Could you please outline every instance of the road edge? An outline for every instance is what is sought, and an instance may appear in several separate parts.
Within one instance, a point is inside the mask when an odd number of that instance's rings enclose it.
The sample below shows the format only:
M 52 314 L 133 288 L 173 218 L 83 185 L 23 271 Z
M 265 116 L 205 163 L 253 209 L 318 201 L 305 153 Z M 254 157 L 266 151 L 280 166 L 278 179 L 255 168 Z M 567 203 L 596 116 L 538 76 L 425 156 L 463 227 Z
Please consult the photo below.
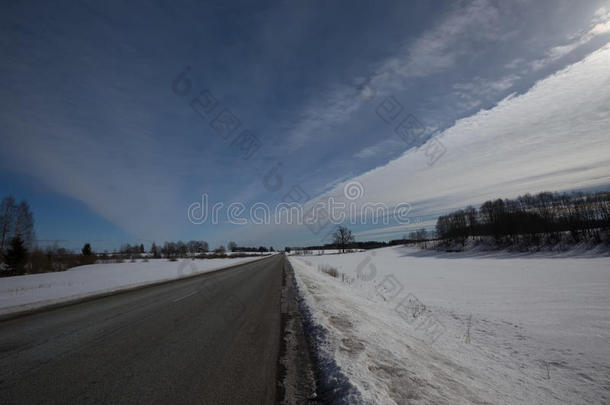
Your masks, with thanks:
M 299 308 L 299 300 L 292 269 L 288 259 L 284 254 L 284 260 L 282 266 L 282 285 L 280 309 L 281 313 L 281 326 L 279 352 L 277 363 L 277 369 L 276 404 L 307 404 L 317 402 L 313 400 L 316 389 L 316 372 L 310 345 L 304 330 L 303 316 Z

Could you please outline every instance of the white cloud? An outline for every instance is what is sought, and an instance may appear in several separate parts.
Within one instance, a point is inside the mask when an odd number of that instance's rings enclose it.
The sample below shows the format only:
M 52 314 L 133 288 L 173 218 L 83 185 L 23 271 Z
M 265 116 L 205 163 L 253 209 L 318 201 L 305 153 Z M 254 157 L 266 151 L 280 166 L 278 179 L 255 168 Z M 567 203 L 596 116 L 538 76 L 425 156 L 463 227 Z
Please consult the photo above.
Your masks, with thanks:
M 375 157 L 382 156 L 397 150 L 404 150 L 407 146 L 404 141 L 401 140 L 397 137 L 393 137 L 385 140 L 376 144 L 369 146 L 361 150 L 354 154 L 354 157 L 357 158 L 363 159 Z
M 526 62 L 527 61 L 523 58 L 517 58 L 513 60 L 505 65 L 505 68 L 508 69 L 516 69 L 522 67 Z
M 598 24 L 593 27 L 590 32 L 590 34 L 596 36 L 596 35 L 600 35 L 608 33 L 610 33 L 610 21 L 606 21 L 608 22 Z
M 573 36 L 570 43 L 553 47 L 546 53 L 545 57 L 534 61 L 531 64 L 532 70 L 536 71 L 570 53 L 579 47 L 587 43 L 598 36 L 610 33 L 610 13 L 606 12 L 606 9 L 602 7 L 595 12 L 591 22 L 592 28 L 586 31 Z
M 610 185 L 610 68 L 610 43 L 583 60 L 537 83 L 526 94 L 509 96 L 489 110 L 484 110 L 461 120 L 437 136 L 447 149 L 446 154 L 432 166 L 428 165 L 424 147 L 410 150 L 391 162 L 340 184 L 316 200 L 332 196 L 339 202 L 347 202 L 342 196 L 346 182 L 357 181 L 363 186 L 364 194 L 355 204 L 383 203 L 390 207 L 406 202 L 411 203 L 411 216 L 431 216 L 469 205 L 477 205 L 488 199 L 513 197 L 529 192 L 569 190 Z M 296 235 L 309 235 L 309 231 L 303 226 L 274 225 L 263 229 L 251 227 L 241 230 L 242 235 L 294 238 L 285 243 L 320 243 L 319 235 L 305 242 Z M 432 225 L 428 222 L 420 225 L 388 225 L 386 233 L 382 226 L 358 232 L 360 238 L 390 237 L 403 234 L 410 228 Z
M 488 198 L 515 196 L 522 193 L 546 190 L 564 190 L 610 184 L 610 93 L 610 46 L 606 46 L 585 59 L 539 82 L 525 94 L 505 99 L 495 107 L 461 120 L 437 136 L 447 148 L 447 154 L 430 168 L 426 163 L 426 155 L 419 150 L 410 150 L 398 159 L 355 178 L 365 188 L 365 198 L 372 198 L 390 205 L 408 200 L 417 211 L 419 203 L 426 202 L 427 211 L 436 212 L 457 206 L 479 203 Z M 333 194 L 338 194 L 343 185 L 339 185 Z
M 515 82 L 522 77 L 514 74 L 509 74 L 494 80 L 477 77 L 468 82 L 463 82 L 454 84 L 451 92 L 448 93 L 446 97 L 452 103 L 454 112 L 464 115 L 479 107 L 484 102 L 495 102 L 505 93 L 512 88 Z M 391 152 L 398 150 L 404 150 L 410 146 L 405 143 L 396 136 L 367 147 L 354 154 L 354 158 L 368 158 L 386 155 Z M 427 128 L 426 133 L 430 134 L 436 132 L 437 128 Z
M 602 8 L 597 9 L 594 14 L 594 20 L 597 21 L 605 20 L 610 19 L 610 11 L 609 11 L 604 7 L 600 7 Z
M 480 77 L 475 77 L 472 81 L 465 83 L 457 83 L 453 86 L 454 94 L 459 100 L 457 103 L 458 107 L 464 110 L 469 110 L 479 106 L 482 102 L 497 97 L 511 88 L 520 77 L 514 74 L 510 74 L 495 80 L 484 79 Z

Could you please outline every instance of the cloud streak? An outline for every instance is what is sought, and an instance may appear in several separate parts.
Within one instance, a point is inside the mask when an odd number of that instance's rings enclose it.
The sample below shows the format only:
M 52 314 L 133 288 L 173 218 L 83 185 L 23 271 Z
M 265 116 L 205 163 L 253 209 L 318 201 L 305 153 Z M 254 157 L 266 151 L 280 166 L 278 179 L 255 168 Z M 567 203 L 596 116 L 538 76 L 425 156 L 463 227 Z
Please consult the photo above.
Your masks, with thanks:
M 595 12 L 591 22 L 591 28 L 581 34 L 575 36 L 575 38 L 569 43 L 552 47 L 546 54 L 544 58 L 536 60 L 531 63 L 531 67 L 534 71 L 542 69 L 551 63 L 567 55 L 581 46 L 586 44 L 596 37 L 610 33 L 610 12 L 607 12 L 603 6 Z
M 453 206 L 479 203 L 488 198 L 515 196 L 522 193 L 546 190 L 565 190 L 588 187 L 604 186 L 610 184 L 610 140 L 608 133 L 610 122 L 610 47 L 606 46 L 585 59 L 539 82 L 525 94 L 506 99 L 490 110 L 484 110 L 470 117 L 459 120 L 455 125 L 438 135 L 448 151 L 446 156 L 431 168 L 426 165 L 424 156 L 411 150 L 390 163 L 354 178 L 364 185 L 367 194 L 387 203 L 410 201 L 416 210 L 418 202 L 439 198 L 438 206 L 428 206 L 428 210 L 441 211 L 450 207 L 444 205 L 447 197 Z
M 610 43 L 581 61 L 539 82 L 523 95 L 508 97 L 489 110 L 483 110 L 458 122 L 437 136 L 447 148 L 447 155 L 431 167 L 427 165 L 425 155 L 412 149 L 389 163 L 340 184 L 324 195 L 335 196 L 340 202 L 344 186 L 349 181 L 356 181 L 363 185 L 364 195 L 358 203 L 381 202 L 390 206 L 407 201 L 413 206 L 413 216 L 437 215 L 470 204 L 477 205 L 490 198 L 508 198 L 529 192 L 533 193 L 545 190 L 560 191 L 592 187 L 608 187 L 610 183 L 610 139 L 608 133 L 610 119 Z M 386 231 L 381 228 L 359 231 L 361 237 L 398 235 L 413 227 L 408 225 L 388 226 Z

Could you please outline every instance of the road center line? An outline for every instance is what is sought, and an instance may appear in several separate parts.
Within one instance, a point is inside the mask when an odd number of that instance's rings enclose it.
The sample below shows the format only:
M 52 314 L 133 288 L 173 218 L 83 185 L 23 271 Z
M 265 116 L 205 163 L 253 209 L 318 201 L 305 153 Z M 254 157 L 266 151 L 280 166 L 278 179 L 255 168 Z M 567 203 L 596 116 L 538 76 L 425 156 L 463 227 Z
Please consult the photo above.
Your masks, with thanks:
M 174 300 L 173 301 L 173 302 L 177 302 L 189 297 L 197 293 L 197 291 L 194 291 L 186 295 L 181 297 Z

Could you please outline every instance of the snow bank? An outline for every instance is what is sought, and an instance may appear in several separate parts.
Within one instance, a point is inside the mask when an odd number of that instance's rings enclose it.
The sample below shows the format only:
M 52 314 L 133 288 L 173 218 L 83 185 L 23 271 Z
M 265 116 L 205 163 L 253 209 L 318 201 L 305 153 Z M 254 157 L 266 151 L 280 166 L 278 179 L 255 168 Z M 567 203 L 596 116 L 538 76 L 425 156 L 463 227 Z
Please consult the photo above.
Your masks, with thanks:
M 307 290 L 300 287 L 303 283 L 296 282 L 294 271 L 292 275 L 297 292 L 299 309 L 303 316 L 303 327 L 308 340 L 309 345 L 314 348 L 313 353 L 317 369 L 316 376 L 316 400 L 327 404 L 338 405 L 357 405 L 363 403 L 359 392 L 353 385 L 337 364 L 329 337 L 328 331 L 321 325 L 316 315 L 308 301 L 309 294 Z
M 315 322 L 327 331 L 327 349 L 334 357 L 337 364 L 357 388 L 366 402 L 379 404 L 476 403 L 512 404 L 553 403 L 588 404 L 610 402 L 610 258 L 557 258 L 533 255 L 516 257 L 508 255 L 473 257 L 451 254 L 435 256 L 404 247 L 391 247 L 360 253 L 296 258 L 290 257 L 298 283 Z M 333 278 L 317 269 L 319 265 L 335 266 L 343 276 Z
M 237 264 L 259 259 L 259 257 L 247 257 L 249 258 L 186 260 L 180 260 L 173 262 L 163 259 L 152 259 L 147 262 L 140 261 L 134 262 L 89 265 L 72 268 L 67 271 L 0 278 L 0 314 L 8 313 L 29 308 L 95 294 L 114 291 L 160 281 L 174 279 L 194 274 L 203 273 Z

